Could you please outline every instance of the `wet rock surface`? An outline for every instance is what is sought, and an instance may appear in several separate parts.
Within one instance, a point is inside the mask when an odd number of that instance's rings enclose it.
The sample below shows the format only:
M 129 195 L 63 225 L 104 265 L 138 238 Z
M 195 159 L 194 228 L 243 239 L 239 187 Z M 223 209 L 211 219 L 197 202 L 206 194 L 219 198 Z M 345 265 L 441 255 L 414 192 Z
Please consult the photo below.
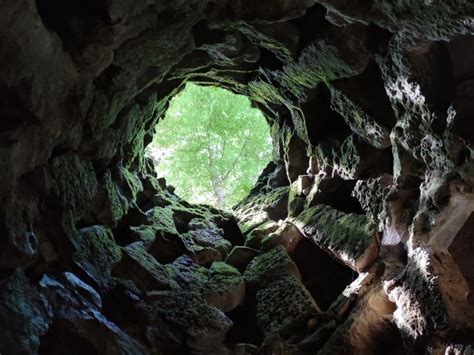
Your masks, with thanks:
M 342 0 L 222 1 L 72 1 L 20 0 L 0 2 L 0 354 L 19 354 L 471 354 L 474 347 L 474 279 L 472 258 L 474 231 L 474 116 L 474 2 L 459 0 L 435 1 Z M 265 168 L 249 195 L 229 213 L 204 205 L 192 205 L 176 196 L 164 179 L 156 180 L 152 164 L 143 153 L 170 101 L 187 81 L 216 85 L 247 96 L 266 115 L 273 139 L 273 161 Z

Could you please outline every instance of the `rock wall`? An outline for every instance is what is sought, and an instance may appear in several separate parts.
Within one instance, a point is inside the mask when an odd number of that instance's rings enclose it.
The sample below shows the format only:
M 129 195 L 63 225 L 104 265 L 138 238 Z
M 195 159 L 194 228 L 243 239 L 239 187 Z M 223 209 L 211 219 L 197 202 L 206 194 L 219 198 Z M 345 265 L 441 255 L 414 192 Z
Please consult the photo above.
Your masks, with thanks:
M 474 350 L 474 156 L 474 2 L 463 0 L 330 0 L 219 1 L 213 0 L 162 1 L 100 0 L 0 0 L 0 353 L 7 354 L 413 354 L 471 354 Z M 170 99 L 189 81 L 207 85 L 217 85 L 248 96 L 267 116 L 274 142 L 274 161 L 267 166 L 249 196 L 236 207 L 233 215 L 205 206 L 191 205 L 177 197 L 164 180 L 156 180 L 143 152 Z

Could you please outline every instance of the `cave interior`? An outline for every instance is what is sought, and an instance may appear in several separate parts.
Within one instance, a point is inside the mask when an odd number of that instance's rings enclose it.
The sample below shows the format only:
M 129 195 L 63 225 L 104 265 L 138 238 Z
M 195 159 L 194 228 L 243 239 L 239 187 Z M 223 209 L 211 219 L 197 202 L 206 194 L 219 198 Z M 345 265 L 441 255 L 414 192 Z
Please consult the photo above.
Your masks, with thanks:
M 0 0 L 0 355 L 15 354 L 213 354 L 220 355 L 271 354 L 474 354 L 474 2 L 467 0 L 141 0 Z M 246 97 L 266 116 L 273 142 L 272 157 L 249 194 L 229 212 L 203 204 L 192 204 L 178 197 L 165 178 L 156 178 L 153 165 L 144 152 L 172 99 L 188 83 L 221 87 Z

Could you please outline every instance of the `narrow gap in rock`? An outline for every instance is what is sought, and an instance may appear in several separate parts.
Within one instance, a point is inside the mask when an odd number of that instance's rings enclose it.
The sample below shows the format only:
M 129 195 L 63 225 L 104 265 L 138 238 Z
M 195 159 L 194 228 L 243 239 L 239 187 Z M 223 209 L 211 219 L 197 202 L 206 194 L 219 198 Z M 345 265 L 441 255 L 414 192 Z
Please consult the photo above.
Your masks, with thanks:
M 353 180 L 344 180 L 338 177 L 330 179 L 333 180 L 325 185 L 326 192 L 318 193 L 310 204 L 310 206 L 318 204 L 325 204 L 343 212 L 350 213 L 360 214 L 362 215 L 366 213 L 362 207 L 358 199 L 352 195 L 352 191 L 353 191 L 357 181 Z
M 300 41 L 299 45 L 300 51 L 304 49 L 316 39 L 321 38 L 323 31 L 328 27 L 328 23 L 325 17 L 327 12 L 326 8 L 322 5 L 317 3 L 307 10 L 305 15 L 292 21 L 292 22 L 300 31 Z
M 264 339 L 264 335 L 261 329 L 259 328 L 256 315 L 256 311 L 257 303 L 255 294 L 248 294 L 242 304 L 232 311 L 226 314 L 234 324 L 233 326 L 226 335 L 225 342 L 230 344 L 247 343 L 256 345 L 260 345 Z
M 38 12 L 45 26 L 49 29 L 57 33 L 61 39 L 66 50 L 73 51 L 77 50 L 76 46 L 83 47 L 90 38 L 89 36 L 97 29 L 110 22 L 107 10 L 107 6 L 104 0 L 94 1 L 96 0 L 73 0 L 65 2 L 61 0 L 36 0 L 36 4 Z
M 96 87 L 100 89 L 105 90 L 110 87 L 113 82 L 114 77 L 115 77 L 120 74 L 121 70 L 121 68 L 120 67 L 113 64 L 112 64 L 105 69 L 104 69 L 102 73 L 95 79 L 94 79 L 93 83 Z
M 332 303 L 341 293 L 358 275 L 355 271 L 337 261 L 322 250 L 312 242 L 307 239 L 303 239 L 298 245 L 292 257 L 299 269 L 301 273 L 303 283 L 309 291 L 319 306 L 323 310 L 327 310 Z
M 87 354 L 94 355 L 98 354 L 97 349 L 91 342 L 83 338 L 78 334 L 74 334 L 68 323 L 56 321 L 49 328 L 47 333 L 40 338 L 40 345 L 38 354 L 43 355 L 60 355 L 64 354 L 79 355 Z
M 13 90 L 6 85 L 0 82 L 0 115 L 2 118 L 0 125 L 0 134 L 7 133 L 15 129 L 25 125 L 37 124 L 41 121 L 34 114 L 25 109 L 21 99 L 14 90 Z M 0 146 L 4 143 L 0 141 Z M 2 141 L 5 139 L 0 139 Z
M 265 63 L 265 67 L 269 69 L 270 70 L 280 70 L 283 66 L 283 62 L 279 59 L 277 57 L 274 53 L 266 49 L 262 48 L 261 50 L 260 48 L 260 62 Z
M 330 108 L 331 99 L 331 95 L 326 85 L 321 84 L 309 92 L 306 102 L 301 105 L 304 114 L 307 118 L 306 123 L 307 124 L 308 136 L 312 144 L 316 145 L 330 137 L 332 140 L 336 139 L 342 142 L 346 138 L 352 133 L 350 128 L 339 114 Z

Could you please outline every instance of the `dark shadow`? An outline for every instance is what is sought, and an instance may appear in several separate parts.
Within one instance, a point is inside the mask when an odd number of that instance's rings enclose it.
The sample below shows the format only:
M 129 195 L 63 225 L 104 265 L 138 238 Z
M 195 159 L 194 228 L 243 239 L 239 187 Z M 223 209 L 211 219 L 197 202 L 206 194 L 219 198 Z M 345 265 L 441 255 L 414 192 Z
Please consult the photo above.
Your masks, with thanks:
M 332 303 L 352 281 L 358 277 L 357 273 L 348 267 L 337 261 L 309 240 L 305 238 L 299 244 L 292 257 L 294 261 L 297 265 L 301 273 L 303 283 L 311 294 L 322 311 L 327 310 Z

